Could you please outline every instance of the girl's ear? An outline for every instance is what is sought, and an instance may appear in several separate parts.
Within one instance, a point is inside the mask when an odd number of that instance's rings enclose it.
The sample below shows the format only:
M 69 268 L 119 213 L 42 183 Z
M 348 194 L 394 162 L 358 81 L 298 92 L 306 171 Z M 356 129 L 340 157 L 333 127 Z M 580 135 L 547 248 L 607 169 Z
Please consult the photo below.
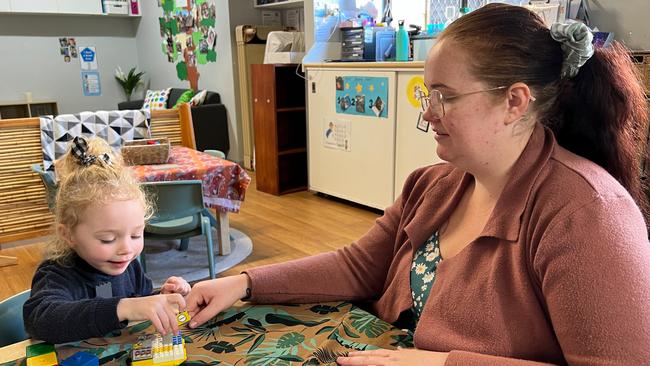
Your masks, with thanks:
M 505 122 L 507 125 L 519 121 L 527 113 L 530 101 L 533 99 L 529 87 L 525 83 L 517 82 L 510 87 L 507 92 L 507 113 Z
M 72 233 L 71 231 L 66 225 L 62 224 L 58 224 L 56 229 L 57 233 L 58 236 L 67 242 L 70 247 L 74 248 L 74 245 L 72 239 Z

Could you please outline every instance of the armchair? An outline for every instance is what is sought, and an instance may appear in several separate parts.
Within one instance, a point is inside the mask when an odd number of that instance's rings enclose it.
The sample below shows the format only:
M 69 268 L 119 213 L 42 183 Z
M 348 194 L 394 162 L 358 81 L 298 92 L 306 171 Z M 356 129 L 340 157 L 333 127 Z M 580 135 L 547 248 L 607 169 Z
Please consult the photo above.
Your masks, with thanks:
M 226 108 L 221 102 L 219 93 L 208 91 L 205 100 L 203 104 L 191 108 L 191 112 L 196 144 L 196 149 L 200 151 L 209 150 L 218 150 L 223 152 L 227 155 L 230 149 L 228 130 L 228 120 Z M 132 101 L 122 102 L 118 104 L 118 110 L 131 109 L 140 109 L 144 103 L 144 99 Z M 172 88 L 167 103 L 167 108 L 173 107 L 180 95 L 188 89 Z

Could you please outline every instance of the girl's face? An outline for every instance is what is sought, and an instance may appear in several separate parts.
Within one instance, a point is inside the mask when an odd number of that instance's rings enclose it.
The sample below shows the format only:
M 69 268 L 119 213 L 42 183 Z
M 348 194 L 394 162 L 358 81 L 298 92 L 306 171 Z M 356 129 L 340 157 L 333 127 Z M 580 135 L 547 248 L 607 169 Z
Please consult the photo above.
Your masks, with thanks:
M 482 92 L 443 101 L 445 113 L 442 117 L 435 115 L 429 107 L 422 117 L 431 124 L 437 143 L 437 153 L 439 157 L 463 169 L 472 170 L 478 166 L 488 166 L 495 158 L 506 132 L 504 121 L 507 104 L 505 97 L 502 103 L 495 99 L 494 93 Z M 466 65 L 469 59 L 465 52 L 450 41 L 445 40 L 436 44 L 429 54 L 425 66 L 424 77 L 428 90 L 438 89 L 445 98 L 486 89 L 491 87 L 479 81 L 470 74 Z
M 105 204 L 88 207 L 84 212 L 79 224 L 70 232 L 64 228 L 64 236 L 72 248 L 79 256 L 96 269 L 106 274 L 115 276 L 123 273 L 131 262 L 136 259 L 143 249 L 143 236 L 145 224 L 144 219 L 145 213 L 144 208 L 138 200 L 130 200 L 126 201 L 117 201 Z

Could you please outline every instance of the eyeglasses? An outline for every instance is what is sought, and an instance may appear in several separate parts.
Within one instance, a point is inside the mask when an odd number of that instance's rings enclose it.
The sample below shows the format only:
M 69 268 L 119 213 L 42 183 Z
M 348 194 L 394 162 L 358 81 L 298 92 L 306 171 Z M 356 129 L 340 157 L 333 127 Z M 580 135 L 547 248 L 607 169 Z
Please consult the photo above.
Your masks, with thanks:
M 421 104 L 422 112 L 426 112 L 428 108 L 431 108 L 435 118 L 441 118 L 445 116 L 445 110 L 444 103 L 465 96 L 479 93 L 495 91 L 507 88 L 507 86 L 499 86 L 497 87 L 449 96 L 444 96 L 438 89 L 432 89 L 428 95 L 421 91 L 419 91 L 418 99 L 420 100 Z

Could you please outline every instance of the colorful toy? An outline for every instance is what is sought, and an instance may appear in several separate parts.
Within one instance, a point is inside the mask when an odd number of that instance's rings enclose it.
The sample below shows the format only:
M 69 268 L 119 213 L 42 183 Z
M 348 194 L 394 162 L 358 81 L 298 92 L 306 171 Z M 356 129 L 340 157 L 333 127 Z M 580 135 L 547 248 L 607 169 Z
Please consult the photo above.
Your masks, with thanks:
M 184 311 L 177 314 L 177 321 L 179 326 L 181 326 L 189 322 L 190 320 L 190 316 L 188 312 L 186 311 Z
M 68 358 L 61 362 L 61 366 L 99 366 L 99 361 L 98 357 L 92 354 L 83 351 L 79 351 L 74 354 Z
M 163 337 L 160 333 L 147 334 L 143 335 L 138 338 L 138 342 L 133 345 L 132 352 L 132 366 L 174 366 L 183 363 L 187 358 L 185 342 L 179 330 L 177 335 L 169 334 Z
M 53 345 L 45 343 L 41 343 L 37 344 L 33 344 L 26 347 L 26 366 L 49 366 L 58 365 L 58 361 L 56 355 L 55 349 Z

